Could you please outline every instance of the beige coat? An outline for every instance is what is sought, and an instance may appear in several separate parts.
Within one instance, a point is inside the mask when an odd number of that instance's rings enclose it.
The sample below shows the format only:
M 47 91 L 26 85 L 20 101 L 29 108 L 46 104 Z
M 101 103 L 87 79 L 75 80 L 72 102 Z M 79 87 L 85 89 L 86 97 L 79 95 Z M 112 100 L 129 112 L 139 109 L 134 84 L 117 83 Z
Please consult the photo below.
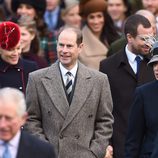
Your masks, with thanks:
M 83 44 L 84 44 L 82 52 L 80 54 L 79 58 L 82 63 L 87 66 L 91 68 L 93 68 L 97 70 L 99 70 L 99 65 L 101 60 L 105 59 L 107 54 L 108 48 L 100 41 L 96 38 L 87 26 L 84 26 L 83 31 L 82 29 L 83 37 Z

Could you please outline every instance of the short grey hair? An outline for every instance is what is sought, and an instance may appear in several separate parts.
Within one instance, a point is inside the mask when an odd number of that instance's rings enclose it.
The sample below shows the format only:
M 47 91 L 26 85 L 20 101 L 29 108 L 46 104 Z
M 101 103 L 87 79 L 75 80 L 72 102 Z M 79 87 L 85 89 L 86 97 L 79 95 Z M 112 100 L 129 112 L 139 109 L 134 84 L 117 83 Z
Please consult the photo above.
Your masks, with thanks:
M 19 116 L 23 116 L 25 114 L 26 110 L 26 106 L 25 97 L 23 93 L 19 90 L 14 88 L 7 87 L 5 88 L 1 88 L 0 91 L 0 100 L 2 100 L 10 102 L 14 102 L 16 106 L 17 113 Z

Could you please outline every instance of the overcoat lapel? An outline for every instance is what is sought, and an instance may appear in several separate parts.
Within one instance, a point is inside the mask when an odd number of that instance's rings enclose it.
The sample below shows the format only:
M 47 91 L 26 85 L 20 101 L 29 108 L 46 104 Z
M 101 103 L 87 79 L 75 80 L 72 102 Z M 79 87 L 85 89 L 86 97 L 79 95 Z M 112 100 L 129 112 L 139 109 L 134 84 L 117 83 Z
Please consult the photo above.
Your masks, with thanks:
M 79 66 L 77 74 L 77 78 L 74 92 L 71 104 L 70 106 L 69 103 L 68 103 L 65 92 L 63 86 L 60 72 L 58 64 L 53 64 L 49 69 L 45 76 L 42 78 L 42 82 L 52 101 L 54 105 L 65 119 L 62 129 L 64 129 L 73 119 L 82 107 L 84 104 L 92 89 L 93 85 L 91 78 L 91 74 L 89 72 L 87 68 L 80 63 L 79 62 Z
M 80 110 L 84 104 L 87 99 L 87 96 L 88 98 L 90 92 L 91 92 L 93 85 L 91 78 L 91 74 L 89 73 L 88 69 L 86 69 L 83 65 L 79 63 L 79 68 L 78 68 L 76 84 L 72 100 L 67 116 L 64 122 L 62 130 L 63 129 L 73 120 L 73 119 Z
M 42 82 L 48 94 L 54 105 L 64 118 L 65 118 L 69 109 L 69 104 L 67 100 L 65 92 L 63 86 L 60 72 L 58 64 L 58 61 L 57 63 L 51 66 L 47 72 L 45 76 L 45 77 L 42 78 Z
M 29 158 L 27 157 L 32 158 L 32 155 L 31 157 L 30 152 L 28 152 L 30 149 L 30 142 L 28 140 L 27 134 L 26 136 L 25 134 L 22 130 L 19 144 L 19 148 L 17 154 L 17 158 Z
M 118 62 L 118 68 L 119 66 L 123 67 L 124 70 L 130 75 L 134 78 L 136 79 L 136 76 L 128 61 L 125 51 L 123 51 L 121 56 L 118 58 L 121 58 L 117 60 Z
M 133 70 L 129 64 L 130 63 L 126 63 L 124 66 L 125 71 L 131 75 L 132 77 L 136 79 L 136 76 Z

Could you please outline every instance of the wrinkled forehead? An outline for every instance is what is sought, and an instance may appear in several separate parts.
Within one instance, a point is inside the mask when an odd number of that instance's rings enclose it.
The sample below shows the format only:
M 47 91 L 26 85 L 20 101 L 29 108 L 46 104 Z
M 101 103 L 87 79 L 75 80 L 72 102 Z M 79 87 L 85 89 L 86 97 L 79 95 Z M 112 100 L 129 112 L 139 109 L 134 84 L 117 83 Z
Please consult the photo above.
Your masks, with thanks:
M 77 34 L 72 30 L 68 30 L 70 29 L 66 30 L 63 30 L 60 34 L 58 38 L 58 41 L 65 40 L 63 39 L 70 41 L 76 42 L 77 40 Z

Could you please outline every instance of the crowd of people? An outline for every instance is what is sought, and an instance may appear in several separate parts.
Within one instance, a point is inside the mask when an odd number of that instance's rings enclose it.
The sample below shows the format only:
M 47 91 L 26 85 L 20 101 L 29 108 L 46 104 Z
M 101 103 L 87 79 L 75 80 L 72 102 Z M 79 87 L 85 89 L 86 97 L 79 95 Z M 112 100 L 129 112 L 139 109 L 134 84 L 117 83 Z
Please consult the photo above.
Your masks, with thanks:
M 1 0 L 0 3 L 0 158 L 93 158 L 158 158 L 158 124 L 157 111 L 158 71 L 158 0 L 142 0 L 138 1 L 126 0 Z

